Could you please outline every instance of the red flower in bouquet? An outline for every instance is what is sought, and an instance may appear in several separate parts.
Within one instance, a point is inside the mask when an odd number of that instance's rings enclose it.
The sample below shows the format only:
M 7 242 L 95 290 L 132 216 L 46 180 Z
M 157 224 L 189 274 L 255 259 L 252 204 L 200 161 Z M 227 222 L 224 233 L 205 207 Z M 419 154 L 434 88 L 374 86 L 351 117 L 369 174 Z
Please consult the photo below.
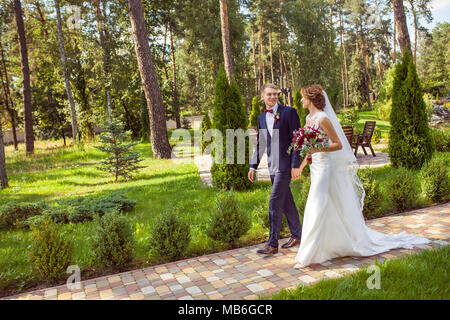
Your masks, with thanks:
M 317 129 L 310 127 L 305 127 L 293 132 L 293 138 L 291 144 L 288 149 L 288 153 L 300 151 L 300 155 L 302 156 L 309 153 L 313 149 L 317 149 L 329 147 L 329 141 L 327 137 Z M 310 155 L 306 158 L 309 163 L 313 162 Z

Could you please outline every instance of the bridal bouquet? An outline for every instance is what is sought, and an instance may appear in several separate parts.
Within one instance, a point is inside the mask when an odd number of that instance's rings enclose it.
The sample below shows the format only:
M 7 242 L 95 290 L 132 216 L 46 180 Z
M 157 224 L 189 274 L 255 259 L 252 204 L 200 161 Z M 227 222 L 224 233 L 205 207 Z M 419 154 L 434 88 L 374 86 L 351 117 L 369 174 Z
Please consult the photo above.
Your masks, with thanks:
M 300 155 L 302 156 L 309 153 L 311 149 L 315 149 L 327 147 L 330 145 L 327 137 L 322 133 L 318 130 L 310 127 L 304 127 L 306 128 L 301 128 L 297 131 L 294 131 L 293 136 L 292 142 L 288 149 L 287 153 L 291 154 L 292 150 L 295 152 L 300 150 Z M 310 164 L 312 161 L 311 156 L 307 156 L 307 160 Z

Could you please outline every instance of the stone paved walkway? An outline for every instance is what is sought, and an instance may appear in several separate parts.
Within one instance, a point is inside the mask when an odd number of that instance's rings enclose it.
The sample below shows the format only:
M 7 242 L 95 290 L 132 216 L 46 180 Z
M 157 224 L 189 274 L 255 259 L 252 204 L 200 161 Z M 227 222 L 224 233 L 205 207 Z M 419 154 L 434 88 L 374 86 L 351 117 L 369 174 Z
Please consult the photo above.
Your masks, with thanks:
M 294 269 L 294 260 L 298 247 L 285 250 L 280 248 L 279 253 L 273 256 L 261 256 L 255 251 L 263 245 L 251 246 L 146 268 L 83 281 L 81 289 L 71 291 L 65 285 L 26 293 L 3 299 L 50 300 L 74 300 L 85 299 L 89 300 L 106 299 L 122 300 L 161 299 L 165 300 L 182 299 L 196 299 L 255 299 L 259 296 L 265 296 L 286 288 L 293 288 L 300 284 L 311 284 L 323 278 L 336 278 L 372 264 L 376 257 L 378 261 L 407 255 L 419 250 L 450 244 L 450 203 L 417 210 L 404 214 L 375 219 L 366 222 L 372 229 L 386 233 L 398 233 L 404 231 L 424 236 L 434 241 L 429 245 L 424 245 L 412 250 L 398 249 L 370 257 L 342 257 L 320 264 L 316 264 L 300 269 Z
M 362 148 L 359 148 L 357 155 L 357 161 L 361 169 L 369 167 L 374 168 L 381 167 L 390 164 L 389 155 L 390 154 L 377 151 L 388 146 L 384 144 L 373 145 L 376 155 L 374 158 L 368 148 L 366 148 L 368 155 L 364 155 Z M 212 164 L 212 157 L 208 154 L 204 155 L 196 154 L 194 157 L 194 161 L 197 166 L 200 177 L 204 185 L 212 186 L 212 179 L 210 171 Z M 267 156 L 266 152 L 263 156 L 256 172 L 256 181 L 260 180 L 263 181 L 270 181 L 270 176 L 268 168 Z M 252 144 L 250 145 L 256 145 L 256 134 L 251 134 L 250 137 Z

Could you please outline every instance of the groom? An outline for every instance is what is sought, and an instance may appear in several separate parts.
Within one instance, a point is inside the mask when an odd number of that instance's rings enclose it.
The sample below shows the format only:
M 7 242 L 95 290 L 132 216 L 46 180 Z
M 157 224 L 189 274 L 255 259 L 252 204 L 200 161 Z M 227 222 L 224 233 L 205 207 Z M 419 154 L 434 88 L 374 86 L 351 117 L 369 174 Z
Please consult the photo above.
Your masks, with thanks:
M 295 109 L 290 107 L 280 105 L 277 103 L 278 97 L 278 88 L 273 84 L 264 84 L 261 89 L 261 96 L 265 103 L 266 108 L 263 113 L 258 116 L 258 126 L 257 143 L 250 166 L 248 177 L 251 182 L 254 182 L 255 172 L 266 149 L 267 149 L 269 171 L 271 180 L 273 186 L 269 204 L 270 237 L 266 246 L 257 252 L 261 254 L 274 254 L 278 252 L 278 240 L 281 229 L 282 221 L 282 213 L 286 215 L 287 220 L 291 233 L 291 237 L 288 242 L 282 245 L 282 248 L 289 248 L 299 244 L 301 237 L 301 229 L 298 212 L 289 186 L 291 179 L 297 179 L 301 173 L 300 168 L 300 159 L 299 152 L 293 152 L 290 156 L 287 151 L 293 138 L 293 131 L 299 129 L 300 123 L 298 115 Z

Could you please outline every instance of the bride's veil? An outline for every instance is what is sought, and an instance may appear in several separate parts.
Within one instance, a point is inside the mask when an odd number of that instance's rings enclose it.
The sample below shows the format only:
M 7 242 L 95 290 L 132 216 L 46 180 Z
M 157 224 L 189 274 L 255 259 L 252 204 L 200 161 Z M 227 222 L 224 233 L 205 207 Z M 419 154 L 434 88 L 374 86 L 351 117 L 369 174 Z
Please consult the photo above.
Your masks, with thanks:
M 339 122 L 335 112 L 331 104 L 325 91 L 323 91 L 325 99 L 325 106 L 324 111 L 333 125 L 334 128 L 342 144 L 342 149 L 340 150 L 329 153 L 332 160 L 333 171 L 336 175 L 336 179 L 350 179 L 352 185 L 354 190 L 347 190 L 344 192 L 350 192 L 354 191 L 359 202 L 360 209 L 362 213 L 364 202 L 365 192 L 357 173 L 359 166 L 353 153 L 352 149 Z

